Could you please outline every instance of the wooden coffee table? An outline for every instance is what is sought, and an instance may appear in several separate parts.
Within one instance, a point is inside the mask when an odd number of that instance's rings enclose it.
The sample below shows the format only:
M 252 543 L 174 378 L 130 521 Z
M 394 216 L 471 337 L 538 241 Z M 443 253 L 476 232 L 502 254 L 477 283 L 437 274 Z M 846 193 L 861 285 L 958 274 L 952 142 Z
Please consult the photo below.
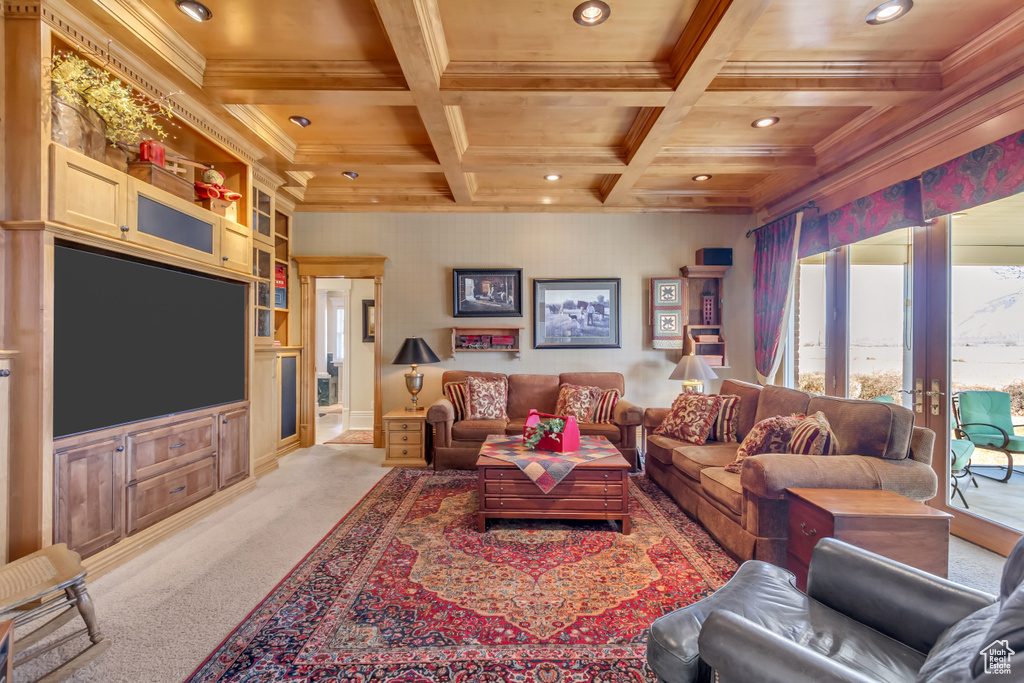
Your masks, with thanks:
M 511 519 L 528 518 L 602 520 L 621 520 L 623 534 L 628 535 L 631 529 L 627 474 L 631 466 L 617 451 L 614 456 L 579 464 L 547 494 L 513 463 L 482 455 L 477 460 L 480 506 L 478 514 L 478 532 L 485 533 L 487 518 Z M 603 436 L 580 439 L 601 439 L 614 449 Z
M 878 490 L 816 489 L 789 488 L 789 520 L 786 568 L 796 575 L 799 589 L 805 590 L 809 563 L 813 549 L 820 538 L 833 537 L 889 558 L 945 578 L 948 571 L 949 532 L 951 515 L 890 491 Z

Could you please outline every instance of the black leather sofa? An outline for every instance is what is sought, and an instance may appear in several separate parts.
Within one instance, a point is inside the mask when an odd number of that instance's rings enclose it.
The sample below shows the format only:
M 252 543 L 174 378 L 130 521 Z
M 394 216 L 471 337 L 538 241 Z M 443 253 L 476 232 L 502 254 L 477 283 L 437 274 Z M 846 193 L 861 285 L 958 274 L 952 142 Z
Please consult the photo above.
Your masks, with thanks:
M 925 682 L 1024 681 L 1024 539 L 1015 546 L 1004 567 L 1000 597 L 992 596 L 926 573 L 828 537 L 813 550 L 806 595 L 797 589 L 791 572 L 761 561 L 745 562 L 730 581 L 710 597 L 655 620 L 647 642 L 647 661 L 662 683 L 711 682 L 717 672 L 719 683 L 831 683 Z M 1002 662 L 1003 673 L 995 673 L 1001 647 L 1020 654 L 1016 661 Z

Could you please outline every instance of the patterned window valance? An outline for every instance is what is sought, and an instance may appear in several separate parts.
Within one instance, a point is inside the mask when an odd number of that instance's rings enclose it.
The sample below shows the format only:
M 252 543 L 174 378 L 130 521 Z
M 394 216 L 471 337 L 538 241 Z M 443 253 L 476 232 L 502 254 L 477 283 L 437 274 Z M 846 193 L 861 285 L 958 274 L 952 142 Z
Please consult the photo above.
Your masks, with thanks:
M 831 249 L 857 242 L 898 229 L 920 225 L 923 221 L 921 205 L 921 188 L 917 178 L 901 182 L 845 205 L 826 214 L 806 222 L 801 232 L 799 258 L 820 254 Z
M 929 170 L 922 175 L 924 218 L 929 219 L 1007 197 L 1024 191 L 1024 131 L 1019 131 L 1002 139 L 949 161 Z

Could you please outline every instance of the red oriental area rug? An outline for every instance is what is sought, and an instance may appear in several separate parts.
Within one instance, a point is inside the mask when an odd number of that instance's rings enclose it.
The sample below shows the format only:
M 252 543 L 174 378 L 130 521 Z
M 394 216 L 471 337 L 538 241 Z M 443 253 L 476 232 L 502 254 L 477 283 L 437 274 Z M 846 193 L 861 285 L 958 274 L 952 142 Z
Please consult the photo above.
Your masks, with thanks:
M 396 469 L 389 473 L 232 633 L 189 679 L 190 683 L 318 682 L 426 683 L 430 681 L 508 683 L 654 682 L 655 676 L 645 665 L 646 630 L 656 617 L 710 595 L 732 575 L 737 565 L 669 498 L 643 475 L 629 478 L 633 533 L 624 537 L 614 522 L 495 520 L 486 534 L 476 532 L 477 473 Z

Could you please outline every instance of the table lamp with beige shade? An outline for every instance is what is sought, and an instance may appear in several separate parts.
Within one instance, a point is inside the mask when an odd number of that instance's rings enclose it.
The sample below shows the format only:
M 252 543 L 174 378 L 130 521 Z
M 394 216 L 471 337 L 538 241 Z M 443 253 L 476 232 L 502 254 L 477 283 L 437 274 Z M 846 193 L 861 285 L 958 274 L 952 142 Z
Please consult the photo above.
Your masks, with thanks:
M 683 392 L 698 393 L 704 393 L 704 383 L 718 377 L 703 357 L 691 353 L 682 357 L 668 379 L 677 380 L 682 380 Z

